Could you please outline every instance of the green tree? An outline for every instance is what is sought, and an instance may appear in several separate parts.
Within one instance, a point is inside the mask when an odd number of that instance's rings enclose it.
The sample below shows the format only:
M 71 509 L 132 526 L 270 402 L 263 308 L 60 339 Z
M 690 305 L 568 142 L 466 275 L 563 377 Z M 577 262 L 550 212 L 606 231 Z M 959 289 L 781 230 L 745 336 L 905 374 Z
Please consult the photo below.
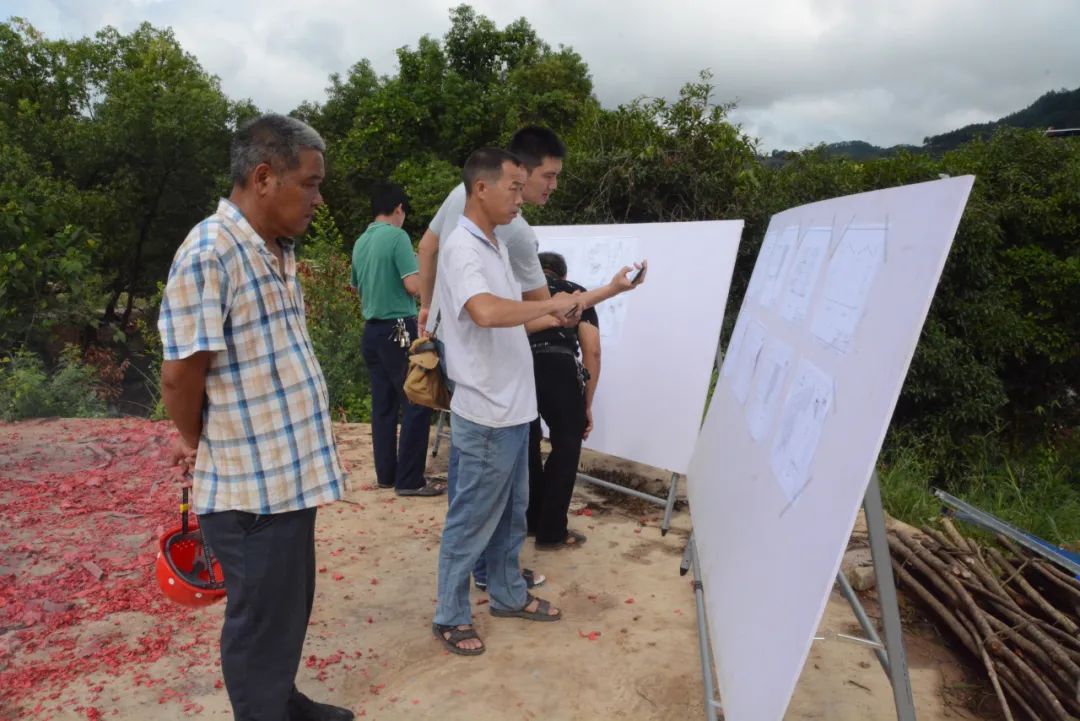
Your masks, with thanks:
M 397 51 L 399 70 L 396 76 L 377 78 L 367 62 L 355 63 L 345 78 L 331 76 L 327 102 L 322 105 L 303 104 L 294 114 L 307 119 L 331 141 L 327 154 L 330 173 L 323 191 L 339 227 L 357 233 L 369 220 L 367 193 L 372 184 L 393 177 L 408 179 L 421 187 L 409 189 L 425 194 L 430 185 L 419 180 L 416 168 L 432 168 L 439 180 L 449 177 L 446 167 L 460 167 L 469 153 L 481 146 L 507 142 L 511 133 L 525 123 L 540 123 L 566 133 L 596 104 L 587 68 L 579 56 L 568 48 L 553 49 L 539 38 L 526 20 L 520 19 L 502 28 L 464 4 L 451 11 L 451 27 L 442 41 L 422 36 L 415 48 L 403 47 Z M 420 230 L 431 217 L 426 205 L 409 220 L 409 230 Z
M 145 23 L 128 36 L 109 28 L 96 35 L 96 49 L 102 61 L 101 80 L 94 86 L 93 122 L 82 125 L 80 166 L 74 173 L 78 185 L 94 190 L 104 200 L 99 221 L 105 244 L 105 264 L 111 269 L 111 296 L 105 310 L 106 320 L 112 320 L 121 295 L 127 297 L 120 322 L 127 327 L 135 298 L 152 292 L 156 280 L 164 275 L 174 251 L 189 229 L 211 209 L 215 197 L 227 189 L 228 146 L 237 110 L 220 90 L 217 79 L 205 73 L 194 58 L 183 51 L 170 30 L 157 30 Z
M 67 327 L 79 328 L 93 321 L 103 299 L 102 286 L 97 264 L 99 240 L 84 228 L 71 222 L 78 214 L 78 197 L 71 185 L 42 172 L 21 148 L 8 141 L 4 127 L 0 125 L 0 354 L 6 354 L 23 345 L 47 352 L 53 329 Z

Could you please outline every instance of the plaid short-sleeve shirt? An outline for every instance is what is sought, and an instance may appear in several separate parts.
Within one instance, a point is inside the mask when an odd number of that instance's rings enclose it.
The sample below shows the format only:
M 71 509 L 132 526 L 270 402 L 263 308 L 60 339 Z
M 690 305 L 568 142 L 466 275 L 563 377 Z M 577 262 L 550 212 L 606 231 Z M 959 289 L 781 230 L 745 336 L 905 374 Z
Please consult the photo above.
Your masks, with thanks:
M 276 258 L 236 207 L 223 198 L 214 214 L 192 229 L 174 257 L 162 303 L 158 324 L 166 360 L 180 360 L 200 351 L 212 351 L 206 382 L 202 430 L 193 477 L 195 513 L 239 510 L 263 514 L 300 510 L 340 499 L 345 479 L 333 438 L 327 387 L 307 330 L 301 286 L 297 278 L 295 253 L 291 245 L 283 244 L 285 276 L 280 275 Z

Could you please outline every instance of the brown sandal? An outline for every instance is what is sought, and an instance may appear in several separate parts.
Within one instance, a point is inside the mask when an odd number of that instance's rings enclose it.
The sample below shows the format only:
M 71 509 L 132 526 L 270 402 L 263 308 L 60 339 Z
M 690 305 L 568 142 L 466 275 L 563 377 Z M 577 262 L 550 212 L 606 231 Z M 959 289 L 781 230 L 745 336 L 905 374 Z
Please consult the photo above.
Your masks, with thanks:
M 460 655 L 473 656 L 482 654 L 486 649 L 485 644 L 476 649 L 461 648 L 458 644 L 462 641 L 474 639 L 481 640 L 471 624 L 466 630 L 454 625 L 444 625 L 433 623 L 432 628 L 434 634 L 450 652 Z
M 552 622 L 562 620 L 562 613 L 560 609 L 558 613 L 553 615 L 549 613 L 552 607 L 549 601 L 543 599 L 539 599 L 527 593 L 527 599 L 524 605 L 520 609 L 514 610 L 503 610 L 490 607 L 490 614 L 497 617 L 512 618 L 521 618 L 526 620 L 544 622 Z M 526 611 L 526 609 L 534 600 L 539 602 L 535 611 Z

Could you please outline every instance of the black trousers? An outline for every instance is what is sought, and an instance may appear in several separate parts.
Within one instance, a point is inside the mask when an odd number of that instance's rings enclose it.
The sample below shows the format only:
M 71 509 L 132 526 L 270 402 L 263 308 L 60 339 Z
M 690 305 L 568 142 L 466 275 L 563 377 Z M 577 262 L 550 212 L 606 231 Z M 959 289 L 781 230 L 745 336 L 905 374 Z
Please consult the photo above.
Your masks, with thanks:
M 537 543 L 556 543 L 565 540 L 567 532 L 567 514 L 572 497 L 581 452 L 582 438 L 586 422 L 584 394 L 578 380 L 576 360 L 572 355 L 540 352 L 534 354 L 534 367 L 539 413 L 548 426 L 550 434 L 551 451 L 545 463 L 541 460 L 540 444 L 542 433 L 539 419 L 534 421 L 530 430 L 529 449 L 529 474 L 530 492 L 527 520 L 530 532 L 535 532 Z
M 408 348 L 403 348 L 390 338 L 397 322 L 392 320 L 368 320 L 365 325 L 362 346 L 362 353 L 370 375 L 372 398 L 372 441 L 377 483 L 385 487 L 393 486 L 399 490 L 416 489 L 425 485 L 424 473 L 432 409 L 410 403 L 405 395 L 403 387 L 408 368 Z M 412 339 L 417 337 L 417 318 L 409 318 L 404 321 Z M 399 411 L 401 416 L 400 440 L 397 432 Z
M 227 599 L 220 644 L 223 677 L 236 721 L 288 721 L 287 701 L 296 691 L 294 683 L 300 661 L 314 597 L 316 571 L 314 536 L 316 508 L 262 516 L 239 511 L 230 511 L 200 515 L 199 521 L 204 537 L 220 561 L 225 580 Z

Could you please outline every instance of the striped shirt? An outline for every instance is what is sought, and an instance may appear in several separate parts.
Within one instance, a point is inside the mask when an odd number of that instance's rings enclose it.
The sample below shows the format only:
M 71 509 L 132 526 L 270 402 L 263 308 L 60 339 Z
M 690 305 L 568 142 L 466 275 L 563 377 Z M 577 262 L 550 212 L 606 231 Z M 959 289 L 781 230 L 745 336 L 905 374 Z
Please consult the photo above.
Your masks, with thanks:
M 331 502 L 341 498 L 345 477 L 333 440 L 328 391 L 306 327 L 302 290 L 296 275 L 296 257 L 291 243 L 282 243 L 284 276 L 280 274 L 276 257 L 234 205 L 222 198 L 216 212 L 195 227 L 176 252 L 162 300 L 158 325 L 166 361 L 183 359 L 199 351 L 212 351 L 207 377 L 202 429 L 193 476 L 194 510 L 197 514 L 233 510 L 264 514 L 288 512 Z

